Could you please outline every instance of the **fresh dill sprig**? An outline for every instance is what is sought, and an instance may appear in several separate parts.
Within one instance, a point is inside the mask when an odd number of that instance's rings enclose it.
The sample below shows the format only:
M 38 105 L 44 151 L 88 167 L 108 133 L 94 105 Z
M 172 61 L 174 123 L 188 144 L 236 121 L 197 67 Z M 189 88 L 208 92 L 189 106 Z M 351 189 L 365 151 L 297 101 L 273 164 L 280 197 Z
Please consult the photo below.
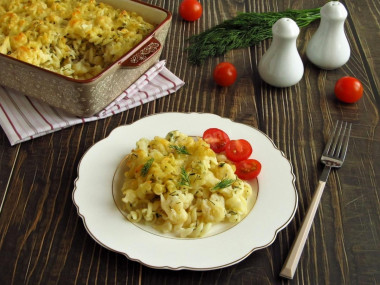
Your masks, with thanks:
M 169 147 L 174 149 L 178 152 L 177 153 L 181 154 L 190 155 L 190 154 L 187 149 L 186 146 L 180 146 L 174 145 L 170 145 Z
M 224 179 L 222 180 L 214 186 L 211 190 L 212 191 L 218 190 L 229 187 L 230 186 L 237 180 L 235 179 Z
M 272 37 L 272 27 L 276 21 L 284 17 L 290 18 L 296 22 L 299 27 L 305 27 L 315 20 L 320 19 L 320 7 L 315 9 L 297 10 L 288 10 L 281 12 L 269 12 L 257 13 L 253 12 L 241 13 L 234 18 L 225 21 L 197 35 L 194 35 L 189 38 L 190 46 L 185 49 L 188 51 L 188 61 L 198 65 L 204 62 L 207 58 L 212 57 L 220 56 L 233 49 L 242 48 L 252 46 L 257 44 L 264 40 Z
M 143 166 L 141 170 L 141 174 L 142 176 L 146 176 L 148 174 L 149 170 L 151 167 L 154 160 L 154 158 L 150 158 Z
M 181 176 L 180 185 L 185 186 L 190 186 L 190 182 L 189 175 L 186 171 L 184 167 L 181 167 Z

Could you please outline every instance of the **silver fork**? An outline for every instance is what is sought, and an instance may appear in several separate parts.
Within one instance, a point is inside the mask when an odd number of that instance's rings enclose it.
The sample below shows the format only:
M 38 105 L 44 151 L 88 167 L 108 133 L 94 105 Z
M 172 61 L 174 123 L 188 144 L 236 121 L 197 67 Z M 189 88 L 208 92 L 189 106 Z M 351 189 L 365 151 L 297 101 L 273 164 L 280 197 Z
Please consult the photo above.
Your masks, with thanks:
M 300 230 L 296 238 L 280 273 L 280 276 L 287 278 L 292 279 L 294 275 L 308 235 L 324 189 L 331 169 L 333 167 L 338 168 L 342 166 L 346 155 L 352 123 L 350 123 L 337 121 L 321 157 L 321 162 L 325 164 L 324 168 L 319 180 L 318 186 L 314 194 L 310 205 Z

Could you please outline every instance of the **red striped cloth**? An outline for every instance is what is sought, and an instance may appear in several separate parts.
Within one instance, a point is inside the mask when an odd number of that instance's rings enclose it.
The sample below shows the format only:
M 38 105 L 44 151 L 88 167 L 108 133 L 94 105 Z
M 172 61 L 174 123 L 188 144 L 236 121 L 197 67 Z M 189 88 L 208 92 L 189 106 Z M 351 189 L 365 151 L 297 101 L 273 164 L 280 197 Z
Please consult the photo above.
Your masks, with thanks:
M 81 118 L 71 115 L 64 111 L 50 106 L 33 98 L 28 97 L 16 91 L 0 86 L 0 123 L 12 146 L 13 145 L 57 131 L 77 124 L 93 121 L 105 118 L 173 93 L 183 86 L 184 82 L 168 70 L 165 66 L 165 61 L 160 61 L 150 69 L 108 106 L 103 110 L 97 114 L 91 117 Z

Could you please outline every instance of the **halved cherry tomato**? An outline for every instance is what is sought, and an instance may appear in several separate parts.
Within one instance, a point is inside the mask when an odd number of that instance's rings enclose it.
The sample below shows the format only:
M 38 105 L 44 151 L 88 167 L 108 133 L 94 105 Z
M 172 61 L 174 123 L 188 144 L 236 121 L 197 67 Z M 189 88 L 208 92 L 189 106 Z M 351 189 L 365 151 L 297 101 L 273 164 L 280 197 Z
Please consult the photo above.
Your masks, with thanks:
M 223 86 L 223 87 L 232 85 L 235 81 L 237 77 L 237 73 L 236 69 L 234 65 L 228 62 L 222 62 L 217 65 L 214 70 L 213 75 L 214 80 L 218 85 Z
M 253 179 L 257 177 L 261 171 L 261 163 L 258 161 L 254 159 L 248 159 L 236 163 L 236 169 L 235 173 L 240 179 L 244 180 L 248 180 Z
M 341 78 L 336 82 L 336 84 L 334 90 L 336 97 L 341 101 L 347 103 L 352 103 L 356 102 L 362 97 L 363 93 L 363 87 L 360 81 L 357 79 L 353 77 L 346 76 Z
M 179 12 L 181 16 L 184 20 L 192 22 L 200 18 L 202 14 L 203 10 L 202 5 L 196 0 L 186 0 L 182 1 L 179 8 Z
M 209 128 L 204 132 L 203 136 L 203 140 L 205 140 L 209 145 L 210 143 L 210 147 L 214 152 L 219 153 L 225 150 L 226 145 L 230 140 L 229 136 L 223 131 L 217 128 Z
M 232 161 L 236 162 L 248 159 L 252 152 L 252 148 L 249 142 L 243 139 L 238 139 L 240 140 L 230 140 L 230 141 L 226 146 L 225 150 L 227 158 Z

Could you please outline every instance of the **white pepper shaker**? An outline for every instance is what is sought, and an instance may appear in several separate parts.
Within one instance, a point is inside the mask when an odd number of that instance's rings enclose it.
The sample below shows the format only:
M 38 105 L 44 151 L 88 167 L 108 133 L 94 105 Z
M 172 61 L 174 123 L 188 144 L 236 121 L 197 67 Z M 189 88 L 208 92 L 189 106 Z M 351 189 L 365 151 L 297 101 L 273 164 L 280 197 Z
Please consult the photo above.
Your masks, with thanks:
M 296 42 L 300 30 L 296 23 L 291 18 L 281 18 L 273 25 L 272 29 L 273 39 L 270 47 L 263 56 L 259 63 L 258 70 L 262 79 L 269 84 L 276 87 L 288 87 L 294 85 L 300 81 L 303 75 L 304 71 L 303 63 L 297 49 Z
M 344 65 L 350 59 L 350 47 L 344 31 L 344 23 L 347 16 L 347 11 L 343 4 L 337 1 L 330 1 L 321 8 L 321 20 L 320 25 L 308 44 L 306 54 L 310 61 L 317 66 L 323 69 L 330 70 L 338 68 Z

